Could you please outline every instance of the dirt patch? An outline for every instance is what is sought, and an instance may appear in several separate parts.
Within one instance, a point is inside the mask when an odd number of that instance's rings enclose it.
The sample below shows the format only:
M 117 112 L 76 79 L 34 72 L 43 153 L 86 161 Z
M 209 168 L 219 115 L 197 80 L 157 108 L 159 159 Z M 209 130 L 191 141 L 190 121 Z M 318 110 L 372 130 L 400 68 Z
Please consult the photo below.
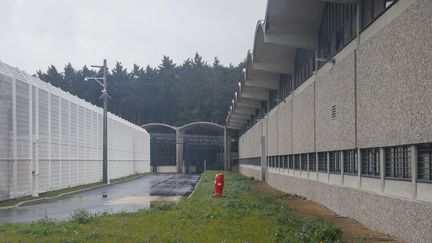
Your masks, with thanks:
M 393 239 L 389 236 L 372 230 L 353 219 L 339 216 L 329 209 L 319 204 L 297 195 L 284 193 L 264 183 L 257 183 L 257 189 L 261 192 L 270 196 L 276 197 L 280 203 L 284 204 L 295 210 L 296 213 L 302 216 L 307 216 L 316 217 L 332 223 L 341 228 L 343 231 L 342 242 L 366 242 L 370 243 L 375 242 L 402 242 Z

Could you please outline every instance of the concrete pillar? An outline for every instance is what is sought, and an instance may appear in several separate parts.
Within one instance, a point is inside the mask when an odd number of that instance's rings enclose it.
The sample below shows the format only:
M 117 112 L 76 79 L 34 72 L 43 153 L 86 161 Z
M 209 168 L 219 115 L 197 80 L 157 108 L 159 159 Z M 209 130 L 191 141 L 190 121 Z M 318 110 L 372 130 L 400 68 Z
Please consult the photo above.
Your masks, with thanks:
M 224 128 L 224 169 L 228 171 L 230 171 L 232 170 L 231 153 L 231 146 L 232 132 L 230 129 Z
M 17 120 L 17 112 L 16 91 L 16 80 L 12 78 L 12 135 L 12 154 L 13 158 L 12 163 L 12 172 L 11 189 L 10 198 L 14 198 L 17 197 L 17 178 L 18 174 L 17 169 Z
M 176 130 L 176 162 L 177 170 L 180 174 L 182 172 L 183 164 L 183 158 L 184 140 L 184 134 L 178 130 Z

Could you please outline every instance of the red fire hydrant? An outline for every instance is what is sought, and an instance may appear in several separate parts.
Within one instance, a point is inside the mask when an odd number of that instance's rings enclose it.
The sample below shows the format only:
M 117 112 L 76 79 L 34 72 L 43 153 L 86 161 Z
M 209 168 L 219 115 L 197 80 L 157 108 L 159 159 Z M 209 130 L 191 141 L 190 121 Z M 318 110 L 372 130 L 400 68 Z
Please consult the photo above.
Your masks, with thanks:
M 224 183 L 224 174 L 222 173 L 218 173 L 220 174 L 216 174 L 215 181 L 215 192 L 214 196 L 217 197 L 221 197 L 222 195 Z

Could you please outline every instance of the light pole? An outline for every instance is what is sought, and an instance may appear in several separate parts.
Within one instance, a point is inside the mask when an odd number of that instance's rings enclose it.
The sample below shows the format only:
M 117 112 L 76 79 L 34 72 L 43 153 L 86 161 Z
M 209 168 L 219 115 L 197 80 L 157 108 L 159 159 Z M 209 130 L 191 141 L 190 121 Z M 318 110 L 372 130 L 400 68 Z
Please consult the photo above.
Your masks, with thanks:
M 98 84 L 102 86 L 102 94 L 100 98 L 104 99 L 103 100 L 103 177 L 102 182 L 105 184 L 109 184 L 108 177 L 108 159 L 107 152 L 108 148 L 107 139 L 107 120 L 108 122 L 107 113 L 108 98 L 107 87 L 107 62 L 105 58 L 103 61 L 103 66 L 101 66 L 91 65 L 91 67 L 99 68 L 101 69 L 103 73 L 103 77 L 96 77 L 98 76 L 90 77 L 85 77 L 85 81 L 91 80 L 95 80 Z

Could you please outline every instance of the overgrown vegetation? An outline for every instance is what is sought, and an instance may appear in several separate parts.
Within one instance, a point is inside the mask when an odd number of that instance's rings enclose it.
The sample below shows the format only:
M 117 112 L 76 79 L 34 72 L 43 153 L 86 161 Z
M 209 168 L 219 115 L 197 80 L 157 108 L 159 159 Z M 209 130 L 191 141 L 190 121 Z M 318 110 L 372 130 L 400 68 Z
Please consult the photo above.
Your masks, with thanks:
M 150 210 L 141 210 L 135 213 L 124 213 L 113 215 L 104 215 L 96 217 L 85 211 L 76 211 L 69 222 L 56 222 L 45 220 L 30 224 L 12 224 L 0 226 L 0 242 L 26 241 L 47 242 L 79 242 L 86 241 L 109 242 L 339 242 L 343 231 L 333 225 L 316 219 L 299 217 L 289 208 L 278 203 L 278 197 L 261 194 L 257 191 L 256 186 L 258 182 L 236 174 L 225 172 L 225 184 L 224 197 L 215 199 L 212 195 L 214 188 L 214 177 L 216 172 L 206 172 L 203 176 L 193 195 L 177 204 L 162 202 L 154 203 Z

